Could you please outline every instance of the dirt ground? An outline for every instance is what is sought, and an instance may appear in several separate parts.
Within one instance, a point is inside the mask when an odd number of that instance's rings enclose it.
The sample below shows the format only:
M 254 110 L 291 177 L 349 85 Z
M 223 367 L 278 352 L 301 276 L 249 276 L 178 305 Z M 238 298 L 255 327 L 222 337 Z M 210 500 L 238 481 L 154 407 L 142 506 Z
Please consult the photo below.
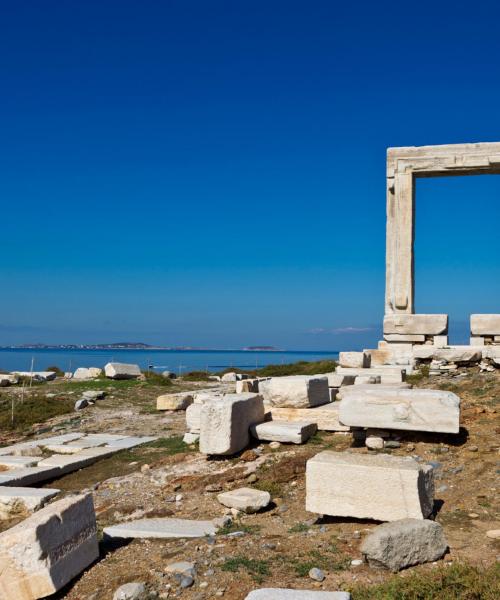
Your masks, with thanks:
M 172 516 L 195 519 L 210 519 L 224 515 L 227 510 L 217 502 L 217 492 L 247 485 L 270 491 L 273 501 L 272 506 L 259 514 L 238 516 L 235 521 L 212 538 L 187 540 L 135 540 L 120 546 L 101 541 L 101 558 L 54 597 L 72 600 L 110 600 L 117 587 L 129 581 L 147 582 L 153 597 L 199 600 L 221 597 L 231 600 L 242 600 L 250 590 L 260 587 L 289 587 L 297 589 L 350 590 L 363 583 L 378 584 L 392 575 L 366 566 L 351 566 L 351 560 L 361 558 L 359 547 L 363 538 L 378 523 L 367 521 L 321 518 L 305 511 L 305 462 L 322 449 L 368 453 L 365 447 L 354 448 L 351 435 L 320 432 L 304 446 L 283 445 L 272 451 L 266 443 L 230 459 L 209 459 L 179 441 L 185 430 L 184 413 L 160 413 L 155 410 L 156 395 L 181 389 L 206 388 L 207 383 L 175 383 L 172 390 L 149 385 L 107 385 L 108 397 L 81 412 L 62 415 L 31 427 L 30 434 L 78 431 L 160 436 L 159 441 L 114 455 L 85 469 L 46 484 L 70 493 L 88 490 L 93 494 L 99 528 L 131 519 L 152 516 Z M 461 396 L 461 431 L 459 435 L 401 434 L 401 447 L 383 451 L 433 463 L 436 470 L 435 519 L 443 525 L 450 549 L 440 565 L 461 562 L 486 568 L 500 558 L 500 543 L 485 536 L 487 530 L 500 528 L 499 483 L 499 423 L 500 372 L 483 374 L 468 372 L 456 377 L 443 376 L 416 382 L 416 386 L 449 389 Z M 196 562 L 197 574 L 193 587 L 181 590 L 175 579 L 164 571 L 168 564 L 182 560 Z M 82 383 L 56 382 L 37 387 L 36 393 L 76 394 L 83 389 L 100 389 L 99 382 Z M 327 578 L 321 583 L 314 582 L 306 575 L 313 566 L 323 569 Z M 2 444 L 27 439 L 21 434 L 3 431 Z M 397 576 L 405 578 L 413 571 L 431 571 L 439 566 L 432 564 L 406 570 Z

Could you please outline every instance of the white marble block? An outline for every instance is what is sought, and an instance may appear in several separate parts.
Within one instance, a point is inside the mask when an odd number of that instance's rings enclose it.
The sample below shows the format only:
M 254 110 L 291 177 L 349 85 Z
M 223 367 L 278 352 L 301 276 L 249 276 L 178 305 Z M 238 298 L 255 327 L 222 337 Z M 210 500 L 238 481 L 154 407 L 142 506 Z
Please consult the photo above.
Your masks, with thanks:
M 289 422 L 285 421 L 271 420 L 255 425 L 250 428 L 252 435 L 257 439 L 261 441 L 276 441 L 284 443 L 288 443 L 301 444 L 308 440 L 317 430 L 317 424 L 313 422 L 306 423 L 304 422 Z
M 250 441 L 249 427 L 264 420 L 264 406 L 262 396 L 256 394 L 249 393 L 245 394 L 227 394 L 221 398 L 215 399 L 202 405 L 200 423 L 200 452 L 210 455 L 232 455 L 245 448 Z
M 266 402 L 273 406 L 279 407 L 298 408 L 307 408 L 317 406 L 330 402 L 328 379 L 325 375 L 316 375 L 310 376 L 298 375 L 296 376 L 275 377 L 265 382 L 264 391 L 264 397 Z
M 357 369 L 341 367 L 337 367 L 336 372 L 343 375 L 351 375 L 355 377 L 362 375 L 375 376 L 379 375 L 381 379 L 381 384 L 388 384 L 404 382 L 406 377 L 406 368 L 403 366 L 384 365 L 370 368 Z M 427 346 L 418 346 L 416 348 L 424 348 Z
M 26 487 L 18 487 L 0 486 L 0 519 L 7 519 L 20 514 L 32 512 L 39 509 L 51 499 L 58 494 L 60 490 L 56 489 L 38 489 Z
M 428 465 L 421 465 L 411 457 L 396 457 L 383 454 L 367 455 L 323 451 L 307 461 L 306 472 L 306 511 L 334 516 L 391 521 L 406 518 L 424 519 L 431 514 L 433 506 L 434 483 L 432 466 Z
M 500 335 L 500 314 L 472 314 L 470 318 L 470 323 L 471 335 L 476 336 L 491 336 Z
M 139 366 L 135 364 L 115 363 L 107 363 L 104 368 L 106 377 L 113 379 L 134 379 L 140 376 L 141 372 Z
M 274 421 L 301 422 L 315 423 L 319 430 L 325 431 L 344 432 L 349 431 L 349 427 L 341 424 L 339 421 L 339 410 L 340 402 L 334 402 L 327 404 L 311 408 L 279 408 L 266 406 L 269 415 Z M 341 388 L 342 391 L 347 388 Z
M 444 314 L 409 314 L 395 313 L 385 315 L 383 328 L 384 336 L 392 334 L 407 335 L 415 334 L 420 335 L 437 335 L 446 334 L 448 329 L 448 315 Z
M 339 418 L 342 423 L 354 427 L 370 427 L 388 429 L 450 433 L 459 433 L 460 405 L 460 398 L 452 392 L 439 390 L 421 389 L 391 389 L 387 387 L 365 386 L 358 391 L 354 385 L 352 389 L 348 388 L 343 392 L 340 407 Z
M 164 394 L 157 397 L 157 402 L 156 406 L 157 410 L 166 410 L 173 411 L 186 410 L 193 402 L 193 395 L 190 393 L 180 392 L 182 393 L 170 394 Z
M 370 366 L 370 357 L 367 353 L 363 352 L 339 352 L 339 364 L 341 367 L 356 368 L 366 368 Z
M 53 594 L 81 572 L 99 556 L 95 513 L 91 494 L 65 498 L 47 506 L 20 523 L 0 534 L 0 598 L 16 600 L 33 600 Z

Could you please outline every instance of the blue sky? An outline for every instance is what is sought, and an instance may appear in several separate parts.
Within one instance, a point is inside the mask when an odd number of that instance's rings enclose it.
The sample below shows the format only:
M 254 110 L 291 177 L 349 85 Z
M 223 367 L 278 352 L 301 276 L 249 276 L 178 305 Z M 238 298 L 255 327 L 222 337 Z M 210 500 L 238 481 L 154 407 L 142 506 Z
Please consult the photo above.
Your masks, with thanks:
M 340 7 L 329 1 L 121 1 L 50 2 L 3 2 L 0 29 L 0 196 L 2 203 L 0 326 L 0 345 L 25 342 L 78 343 L 132 340 L 166 344 L 229 347 L 262 344 L 305 349 L 343 349 L 373 346 L 380 336 L 384 299 L 385 237 L 385 150 L 389 146 L 500 140 L 500 67 L 499 4 L 481 1 L 471 9 L 449 2 L 421 2 L 416 12 L 400 2 L 350 3 Z M 417 187 L 416 290 L 417 312 L 449 312 L 455 337 L 464 338 L 470 312 L 500 312 L 500 176 L 421 180 Z

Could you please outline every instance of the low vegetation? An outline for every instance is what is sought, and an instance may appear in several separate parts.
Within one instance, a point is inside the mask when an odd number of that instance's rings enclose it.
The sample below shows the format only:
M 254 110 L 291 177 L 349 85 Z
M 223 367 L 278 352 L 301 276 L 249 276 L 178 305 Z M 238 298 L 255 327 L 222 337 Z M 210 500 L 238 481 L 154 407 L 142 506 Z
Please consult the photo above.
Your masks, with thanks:
M 36 395 L 27 397 L 23 401 L 20 397 L 14 399 L 14 404 L 12 404 L 12 398 L 0 398 L 0 430 L 23 430 L 27 429 L 36 423 L 44 422 L 48 419 L 68 413 L 74 412 L 74 400 L 66 398 L 48 398 Z M 14 418 L 12 421 L 12 414 Z
M 261 368 L 253 369 L 248 369 L 228 368 L 216 373 L 221 376 L 226 373 L 231 372 L 243 373 L 259 377 L 273 377 L 293 375 L 311 375 L 327 373 L 336 370 L 337 362 L 333 360 L 322 360 L 320 361 L 300 361 L 288 364 L 272 364 Z
M 482 569 L 464 564 L 456 563 L 429 571 L 415 571 L 393 576 L 387 581 L 379 585 L 361 585 L 351 588 L 353 598 L 358 600 L 497 600 L 500 596 L 500 565 L 498 562 L 487 569 Z

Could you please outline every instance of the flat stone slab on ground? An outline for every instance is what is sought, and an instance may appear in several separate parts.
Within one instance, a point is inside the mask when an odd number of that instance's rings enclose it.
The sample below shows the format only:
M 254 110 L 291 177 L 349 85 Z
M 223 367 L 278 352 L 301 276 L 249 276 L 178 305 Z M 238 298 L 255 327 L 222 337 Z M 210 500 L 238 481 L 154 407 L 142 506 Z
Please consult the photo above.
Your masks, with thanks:
M 53 436 L 45 438 L 41 438 L 27 442 L 23 442 L 6 447 L 0 448 L 0 455 L 25 455 L 26 452 L 33 448 L 44 447 L 48 444 L 60 444 L 81 438 L 86 434 L 83 433 L 74 433 L 70 434 L 65 434 L 57 436 Z
M 60 490 L 47 488 L 43 489 L 39 489 L 26 487 L 16 487 L 2 486 L 0 489 L 0 519 L 4 519 L 20 513 L 31 512 L 39 509 L 49 500 L 58 494 Z
M 40 457 L 18 456 L 12 456 L 6 455 L 0 457 L 0 466 L 10 468 L 29 467 L 36 466 L 41 459 Z
M 93 562 L 99 555 L 95 514 L 91 494 L 65 498 L 47 506 L 13 527 L 0 534 L 0 598 L 16 600 L 32 600 L 44 597 L 56 592 Z
M 111 538 L 192 538 L 203 537 L 207 535 L 215 535 L 217 528 L 212 521 L 203 521 L 169 518 L 151 518 L 132 521 L 104 528 L 104 534 Z
M 321 406 L 310 408 L 301 409 L 289 408 L 281 408 L 266 406 L 266 411 L 272 417 L 273 421 L 302 422 L 316 423 L 318 430 L 323 431 L 329 431 L 346 432 L 350 430 L 349 426 L 342 425 L 339 420 L 339 412 L 340 402 L 333 402 Z
M 290 422 L 286 421 L 272 420 L 255 425 L 250 428 L 252 435 L 257 439 L 263 441 L 276 441 L 284 443 L 288 443 L 301 444 L 307 441 L 310 437 L 316 433 L 317 429 L 317 424 L 313 422 Z
M 246 596 L 245 600 L 350 600 L 351 594 L 347 592 L 336 591 L 334 592 L 319 591 L 303 590 L 296 590 L 281 588 L 262 588 L 251 592 Z
M 279 407 L 298 408 L 308 408 L 325 404 L 330 401 L 328 379 L 328 377 L 323 375 L 314 375 L 310 376 L 302 375 L 293 375 L 295 376 L 274 377 L 262 383 L 259 388 L 264 390 L 263 394 L 266 402 L 273 406 Z
M 220 503 L 229 508 L 234 508 L 249 514 L 257 512 L 269 505 L 271 499 L 270 492 L 244 487 L 224 492 L 218 495 L 217 498 Z
M 232 455 L 245 448 L 250 441 L 249 426 L 264 421 L 264 407 L 261 395 L 248 393 L 246 394 L 227 394 L 221 398 L 215 399 L 202 405 L 200 424 L 200 452 L 209 455 Z
M 4 472 L 0 472 L 0 486 L 16 486 L 21 487 L 33 485 L 51 479 L 60 475 L 60 471 L 58 467 L 50 466 L 42 466 L 39 464 L 38 466 L 8 470 Z
M 430 465 L 422 465 L 410 457 L 401 457 L 379 454 L 374 456 L 344 452 L 323 451 L 307 461 L 306 470 L 306 510 L 318 514 L 384 521 L 393 521 L 405 518 L 423 519 L 431 514 L 433 507 L 434 483 L 433 470 Z
M 120 450 L 124 449 L 128 449 L 157 440 L 159 438 L 156 436 L 145 436 L 141 437 L 137 436 L 130 436 L 118 440 L 110 441 L 105 448 Z
M 361 551 L 371 567 L 381 567 L 389 569 L 395 572 L 407 567 L 437 560 L 445 554 L 448 545 L 441 525 L 431 520 L 409 519 L 403 519 L 389 523 L 382 524 L 370 532 L 363 541 Z
M 451 433 L 459 433 L 460 405 L 460 398 L 452 392 L 440 390 L 414 389 L 393 389 L 375 386 L 364 386 L 362 390 L 356 386 L 351 386 L 342 391 L 339 418 L 342 423 L 354 427 L 369 427 L 387 429 Z

